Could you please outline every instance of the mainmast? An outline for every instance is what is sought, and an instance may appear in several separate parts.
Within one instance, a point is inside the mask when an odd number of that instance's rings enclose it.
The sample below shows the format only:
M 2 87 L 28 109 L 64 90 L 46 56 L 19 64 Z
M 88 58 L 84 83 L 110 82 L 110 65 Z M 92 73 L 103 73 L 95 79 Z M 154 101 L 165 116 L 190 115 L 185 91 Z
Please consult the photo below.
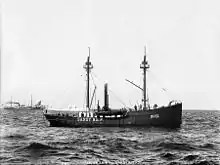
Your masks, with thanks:
M 147 102 L 146 95 L 146 72 L 148 68 L 149 70 L 150 66 L 148 63 L 148 61 L 146 61 L 146 47 L 145 45 L 145 50 L 144 59 L 141 64 L 140 67 L 142 70 L 143 68 L 143 76 L 144 74 L 143 81 L 143 103 L 144 105 L 143 110 L 146 110 L 146 100 Z
M 92 63 L 90 61 L 90 47 L 88 47 L 89 49 L 89 55 L 85 64 L 83 67 L 84 67 L 85 70 L 86 68 L 87 76 L 87 97 L 86 104 L 87 102 L 86 106 L 90 111 L 90 107 L 89 94 L 89 84 L 90 76 L 89 78 L 90 71 L 93 67 Z

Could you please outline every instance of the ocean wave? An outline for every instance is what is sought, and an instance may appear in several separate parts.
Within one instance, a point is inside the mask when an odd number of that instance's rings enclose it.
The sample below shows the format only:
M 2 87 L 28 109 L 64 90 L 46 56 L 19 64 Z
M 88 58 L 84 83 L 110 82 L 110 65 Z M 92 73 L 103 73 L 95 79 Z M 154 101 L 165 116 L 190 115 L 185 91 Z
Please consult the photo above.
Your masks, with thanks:
M 204 160 L 202 161 L 197 161 L 191 164 L 192 165 L 218 165 L 220 164 L 211 160 Z
M 36 142 L 32 142 L 27 145 L 19 148 L 14 151 L 15 154 L 20 156 L 21 157 L 27 158 L 31 160 L 37 160 L 44 157 L 53 156 L 65 156 L 68 154 L 64 154 L 57 149 L 57 148 L 50 146 L 46 144 Z
M 162 142 L 158 144 L 157 147 L 170 150 L 180 150 L 189 151 L 196 150 L 196 148 L 192 145 L 184 143 L 178 143 L 166 142 Z
M 208 150 L 216 150 L 218 149 L 215 145 L 210 143 L 206 143 L 201 145 L 192 144 L 184 143 L 166 142 L 161 142 L 156 146 L 156 150 L 160 151 L 163 150 L 170 150 L 187 151 L 196 151 L 196 150 L 198 151 L 205 150 L 203 151 Z
M 20 157 L 14 157 L 9 159 L 5 161 L 4 162 L 4 163 L 11 164 L 22 164 L 29 163 L 29 159 Z
M 8 135 L 7 135 L 3 138 L 14 139 L 26 139 L 28 138 L 24 135 L 20 134 L 10 134 Z
M 177 159 L 177 155 L 173 153 L 171 153 L 167 152 L 169 153 L 164 153 L 160 154 L 160 157 L 167 160 L 173 160 Z
M 216 145 L 210 143 L 206 143 L 204 144 L 199 146 L 200 148 L 209 149 L 216 149 Z
M 186 156 L 182 159 L 186 161 L 191 161 L 195 160 L 200 156 L 196 155 L 192 155 L 194 154 L 190 155 L 192 154 Z
M 52 147 L 48 145 L 35 142 L 32 142 L 32 143 L 25 147 L 24 148 L 24 149 L 31 150 L 42 150 L 53 149 L 57 149 L 54 147 Z

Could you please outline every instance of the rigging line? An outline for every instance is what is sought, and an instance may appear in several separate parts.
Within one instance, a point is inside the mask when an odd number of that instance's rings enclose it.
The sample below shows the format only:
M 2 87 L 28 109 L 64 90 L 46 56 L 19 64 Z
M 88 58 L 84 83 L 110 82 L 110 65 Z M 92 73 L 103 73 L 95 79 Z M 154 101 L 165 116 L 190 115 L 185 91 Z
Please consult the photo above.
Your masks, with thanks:
M 96 86 L 95 86 L 92 96 L 90 104 L 90 109 L 92 107 L 93 103 L 94 96 L 96 92 Z
M 157 81 L 158 85 L 157 86 L 162 89 L 162 91 L 166 93 L 169 97 L 170 99 L 177 98 L 173 96 L 175 95 L 169 90 L 168 89 L 167 87 L 163 87 L 166 86 L 162 83 L 163 82 L 159 80 L 159 77 L 158 79 L 152 71 L 149 71 L 150 75 Z
M 91 71 L 91 73 L 92 81 L 94 86 L 95 86 L 95 82 L 93 76 Z
M 95 93 L 93 93 L 93 98 L 94 98 L 94 106 L 96 105 L 96 88 L 98 87 L 95 85 L 95 81 L 94 81 L 93 75 L 91 70 L 91 77 L 92 77 L 92 81 L 95 88 L 95 89 L 94 89 L 95 91 L 94 91 Z M 91 107 L 93 106 L 93 104 L 91 103 Z M 93 101 L 92 101 L 93 102 Z
M 92 70 L 91 73 L 92 74 L 97 78 L 97 76 Z
M 132 106 L 131 101 L 129 99 L 130 106 Z
M 93 72 L 91 72 L 92 81 L 94 86 L 95 86 L 96 89 L 97 87 L 95 84 L 95 82 L 93 76 Z M 94 103 L 94 107 L 96 104 L 96 91 L 94 96 L 95 98 Z
M 126 107 L 127 107 L 126 104 L 114 93 L 108 86 L 108 89 L 118 100 L 120 102 Z M 102 82 L 105 83 L 104 81 L 98 78 L 96 74 L 95 75 L 93 71 L 92 73 L 94 76 L 95 77 Z
M 96 100 L 96 92 L 95 94 L 95 101 L 94 108 L 95 110 Z
M 109 90 L 121 103 L 126 107 L 127 107 L 125 103 L 114 93 L 110 88 Z
M 150 106 L 150 105 L 149 92 L 147 87 L 147 98 L 148 106 Z
M 85 87 L 85 93 L 84 97 L 83 108 L 84 108 L 86 100 L 87 89 Z M 84 81 L 86 81 L 86 75 L 84 75 Z
M 167 93 L 167 88 L 166 87 L 162 87 L 164 86 L 162 82 L 161 84 L 161 82 L 155 75 L 152 71 L 149 71 L 149 72 L 152 76 L 159 84 L 161 86 L 158 86 L 164 90 L 162 91 L 166 91 Z

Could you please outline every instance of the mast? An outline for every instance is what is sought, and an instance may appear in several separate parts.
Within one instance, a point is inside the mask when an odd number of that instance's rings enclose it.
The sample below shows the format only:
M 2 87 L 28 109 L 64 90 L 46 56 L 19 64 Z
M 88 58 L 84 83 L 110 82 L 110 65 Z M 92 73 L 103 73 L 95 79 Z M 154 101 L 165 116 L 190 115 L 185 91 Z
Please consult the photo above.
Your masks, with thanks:
M 89 97 L 89 84 L 90 76 L 89 78 L 90 71 L 93 67 L 92 63 L 90 61 L 90 47 L 88 47 L 89 49 L 89 55 L 85 64 L 83 67 L 84 67 L 85 70 L 86 68 L 87 78 L 87 95 L 86 104 L 87 102 L 86 106 L 90 111 L 90 106 L 89 102 L 90 104 Z
M 146 61 L 146 47 L 145 45 L 145 50 L 144 59 L 141 64 L 140 67 L 142 70 L 143 68 L 143 76 L 144 74 L 143 81 L 143 106 L 144 104 L 143 110 L 146 110 L 146 100 L 147 102 L 146 95 L 146 72 L 148 68 L 149 70 L 150 66 L 148 63 L 148 61 Z

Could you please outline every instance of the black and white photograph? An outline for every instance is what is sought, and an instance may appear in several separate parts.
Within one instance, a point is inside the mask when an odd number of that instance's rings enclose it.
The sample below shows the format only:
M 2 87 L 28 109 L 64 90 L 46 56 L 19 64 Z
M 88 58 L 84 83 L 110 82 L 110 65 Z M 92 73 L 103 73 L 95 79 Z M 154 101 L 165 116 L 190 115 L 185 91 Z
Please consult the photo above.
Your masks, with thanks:
M 79 164 L 126 164 L 167 165 L 220 165 L 220 8 L 220 1 L 216 0 L 0 0 L 0 164 L 4 165 L 13 164 L 59 164 L 64 165 Z

